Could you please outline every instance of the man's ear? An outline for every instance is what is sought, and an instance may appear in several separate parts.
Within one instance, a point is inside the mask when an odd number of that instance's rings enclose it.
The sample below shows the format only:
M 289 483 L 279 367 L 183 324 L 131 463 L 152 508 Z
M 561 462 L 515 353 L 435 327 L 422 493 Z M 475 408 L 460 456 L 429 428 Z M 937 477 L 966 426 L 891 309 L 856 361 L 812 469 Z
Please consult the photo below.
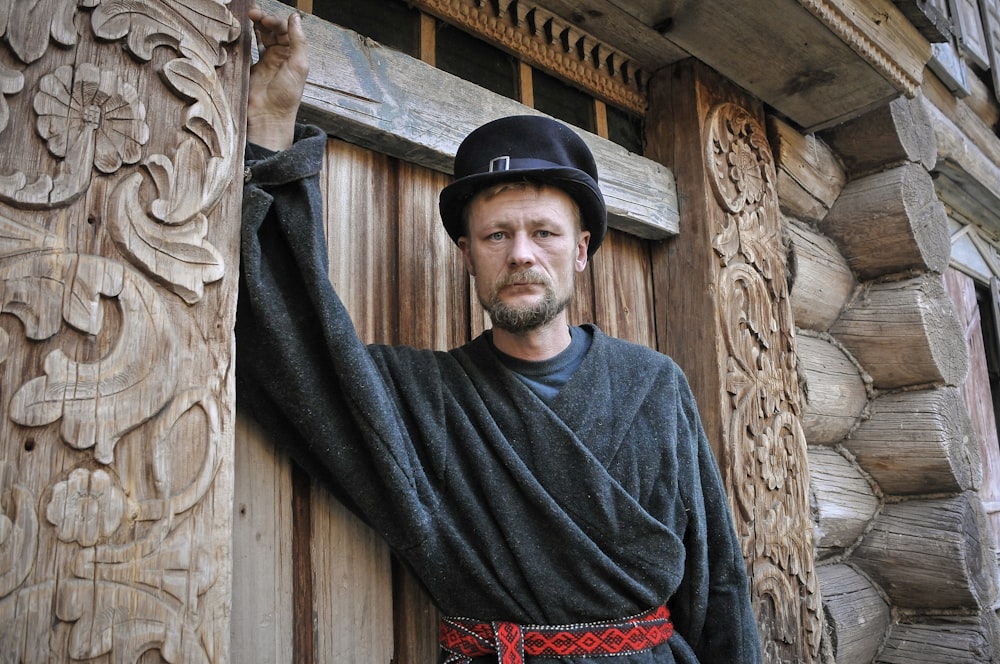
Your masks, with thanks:
M 575 263 L 576 272 L 581 272 L 585 269 L 588 262 L 588 250 L 591 237 L 591 231 L 581 231 L 577 239 L 577 253 Z
M 462 236 L 457 239 L 457 245 L 462 254 L 465 265 L 468 272 L 471 276 L 475 277 L 475 270 L 471 259 L 469 241 L 467 236 Z

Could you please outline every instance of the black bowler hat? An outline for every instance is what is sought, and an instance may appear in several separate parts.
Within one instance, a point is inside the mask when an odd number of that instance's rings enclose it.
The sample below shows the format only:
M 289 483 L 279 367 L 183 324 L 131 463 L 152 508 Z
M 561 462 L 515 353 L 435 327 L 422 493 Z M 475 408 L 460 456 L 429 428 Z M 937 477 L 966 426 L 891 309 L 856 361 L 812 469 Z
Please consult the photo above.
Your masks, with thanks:
M 475 194 L 488 187 L 503 182 L 521 180 L 543 183 L 562 189 L 576 202 L 580 209 L 583 227 L 591 233 L 587 255 L 593 255 L 603 240 L 606 230 L 606 206 L 598 184 L 597 168 L 593 155 L 583 140 L 568 126 L 545 116 L 511 116 L 492 121 L 471 132 L 458 148 L 454 168 L 455 180 L 441 191 L 439 205 L 444 226 L 454 241 L 464 234 L 463 210 Z

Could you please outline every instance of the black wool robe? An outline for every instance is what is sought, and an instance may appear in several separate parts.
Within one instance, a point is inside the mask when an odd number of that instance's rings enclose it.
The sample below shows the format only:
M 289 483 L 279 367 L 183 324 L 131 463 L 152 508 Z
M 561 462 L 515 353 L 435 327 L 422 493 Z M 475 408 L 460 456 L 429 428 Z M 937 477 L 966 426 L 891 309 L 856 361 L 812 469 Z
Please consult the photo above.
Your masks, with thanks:
M 608 659 L 566 658 L 562 662 L 633 664 L 758 662 L 760 653 L 745 569 L 717 467 L 684 375 L 670 358 L 644 347 L 609 337 L 592 326 L 593 343 L 579 368 L 549 407 L 499 361 L 486 335 L 449 352 L 363 344 L 329 281 L 318 182 L 326 137 L 316 128 L 299 127 L 294 147 L 277 154 L 249 146 L 242 226 L 242 269 L 237 328 L 238 396 L 300 462 L 381 535 L 414 572 L 444 615 L 542 625 L 617 620 L 668 603 L 676 631 L 669 641 L 651 651 Z

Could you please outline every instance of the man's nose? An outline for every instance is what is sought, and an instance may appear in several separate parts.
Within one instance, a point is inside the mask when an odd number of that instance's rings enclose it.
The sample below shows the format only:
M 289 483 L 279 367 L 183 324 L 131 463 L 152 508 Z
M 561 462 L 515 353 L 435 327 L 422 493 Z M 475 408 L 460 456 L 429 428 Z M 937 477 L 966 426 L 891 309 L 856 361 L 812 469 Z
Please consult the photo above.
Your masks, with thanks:
M 518 232 L 513 235 L 510 245 L 509 260 L 512 265 L 519 266 L 529 266 L 534 264 L 535 258 L 536 247 L 529 234 L 524 232 Z

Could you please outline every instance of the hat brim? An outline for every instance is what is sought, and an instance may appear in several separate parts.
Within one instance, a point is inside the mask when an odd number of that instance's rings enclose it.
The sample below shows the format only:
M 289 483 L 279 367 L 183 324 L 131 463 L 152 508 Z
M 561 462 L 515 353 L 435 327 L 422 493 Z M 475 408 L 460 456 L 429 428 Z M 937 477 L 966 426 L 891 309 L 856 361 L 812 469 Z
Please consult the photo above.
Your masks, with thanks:
M 520 181 L 538 182 L 558 188 L 566 192 L 580 208 L 582 226 L 591 233 L 588 249 L 588 256 L 592 256 L 603 240 L 606 233 L 607 215 L 605 202 L 594 181 L 582 171 L 572 168 L 544 168 L 478 173 L 454 181 L 443 189 L 439 198 L 439 207 L 443 225 L 454 242 L 467 233 L 463 217 L 464 209 L 477 193 L 491 186 L 505 182 Z

